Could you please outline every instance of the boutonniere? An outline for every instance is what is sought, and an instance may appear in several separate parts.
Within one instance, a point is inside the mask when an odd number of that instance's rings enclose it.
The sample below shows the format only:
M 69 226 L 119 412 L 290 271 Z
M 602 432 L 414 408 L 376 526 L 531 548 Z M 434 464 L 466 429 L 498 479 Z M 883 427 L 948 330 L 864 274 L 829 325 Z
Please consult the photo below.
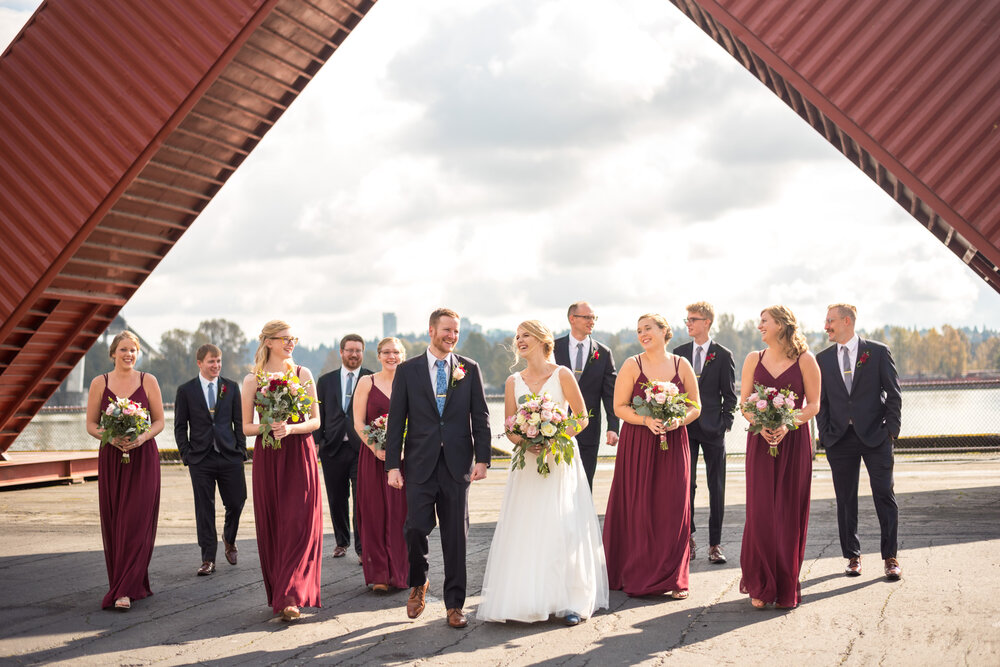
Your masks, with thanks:
M 225 396 L 227 392 L 228 388 L 224 383 L 220 383 L 219 395 L 219 399 Z
M 706 366 L 713 361 L 716 357 L 716 353 L 712 352 L 714 353 L 709 353 L 706 357 L 703 363 L 703 367 Z
M 466 374 L 466 370 L 464 364 L 458 363 L 453 370 L 452 374 L 452 378 L 451 385 L 453 387 L 460 381 L 465 378 Z
M 870 357 L 870 353 L 868 351 L 864 351 L 860 356 L 855 367 L 859 368 L 866 364 Z
M 599 354 L 599 349 L 595 348 L 590 358 L 590 362 L 595 362 L 599 359 L 600 355 Z

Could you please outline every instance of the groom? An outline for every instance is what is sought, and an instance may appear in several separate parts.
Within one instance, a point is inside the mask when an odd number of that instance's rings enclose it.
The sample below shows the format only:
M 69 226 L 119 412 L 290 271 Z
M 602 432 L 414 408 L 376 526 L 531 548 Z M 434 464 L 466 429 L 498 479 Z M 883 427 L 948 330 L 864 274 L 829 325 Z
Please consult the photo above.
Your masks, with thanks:
M 855 334 L 856 308 L 848 304 L 829 305 L 824 327 L 833 345 L 816 355 L 822 374 L 822 390 L 817 421 L 820 439 L 830 465 L 835 490 L 840 541 L 843 555 L 849 561 L 845 571 L 848 576 L 859 576 L 861 572 L 861 551 L 857 532 L 858 492 L 860 464 L 863 459 L 867 470 L 881 533 L 881 556 L 884 560 L 884 573 L 888 580 L 899 580 L 902 570 L 897 559 L 897 537 L 898 511 L 893 489 L 893 442 L 899 435 L 901 424 L 901 394 L 896 370 L 889 348 L 881 343 L 860 338 Z
M 468 494 L 470 482 L 486 478 L 491 453 L 489 415 L 479 366 L 473 360 L 453 354 L 459 335 L 459 316 L 455 311 L 441 308 L 434 311 L 429 320 L 430 343 L 427 352 L 399 365 L 393 382 L 385 446 L 387 483 L 394 488 L 402 488 L 401 460 L 405 447 L 407 515 L 404 530 L 410 560 L 409 583 L 412 588 L 407 604 L 408 618 L 417 618 L 425 608 L 425 598 L 428 587 L 428 536 L 435 525 L 435 508 L 439 519 L 445 573 L 443 593 L 449 627 L 462 628 L 468 624 L 463 611 L 466 583 L 466 542 L 468 534 Z

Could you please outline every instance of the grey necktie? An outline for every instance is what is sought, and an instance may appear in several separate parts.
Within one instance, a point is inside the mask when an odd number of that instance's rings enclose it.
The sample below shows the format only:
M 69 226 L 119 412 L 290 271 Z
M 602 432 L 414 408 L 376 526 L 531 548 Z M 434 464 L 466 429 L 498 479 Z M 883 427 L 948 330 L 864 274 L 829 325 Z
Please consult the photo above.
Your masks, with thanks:
M 694 368 L 696 375 L 700 375 L 702 373 L 703 365 L 702 354 L 703 350 L 701 346 L 697 346 L 695 351 Z
M 845 345 L 842 349 L 842 366 L 845 385 L 848 392 L 850 392 L 852 387 L 852 372 L 850 364 L 850 358 L 848 349 Z
M 583 366 L 583 343 L 577 343 L 577 349 L 575 363 L 575 367 L 574 372 L 578 375 L 582 374 Z
M 343 408 L 344 412 L 346 413 L 349 407 L 353 390 L 354 373 L 350 371 L 347 375 L 344 397 Z
M 210 382 L 208 386 L 208 406 L 210 410 L 214 412 L 216 407 L 217 397 L 214 382 Z

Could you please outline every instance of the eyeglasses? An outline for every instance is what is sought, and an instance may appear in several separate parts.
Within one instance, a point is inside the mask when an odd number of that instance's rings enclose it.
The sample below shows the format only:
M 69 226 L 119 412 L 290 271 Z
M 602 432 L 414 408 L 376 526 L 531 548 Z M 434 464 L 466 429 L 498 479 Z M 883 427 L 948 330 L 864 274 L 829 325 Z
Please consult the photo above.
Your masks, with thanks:
M 296 345 L 299 341 L 298 337 L 285 336 L 283 337 L 270 337 L 269 340 L 278 340 L 283 341 L 285 345 L 289 344 Z
M 598 320 L 598 316 L 594 315 L 577 315 L 575 314 L 572 316 L 580 319 L 584 319 L 592 322 L 596 322 Z
M 692 323 L 690 322 L 708 321 L 708 318 L 698 318 L 692 317 L 690 318 L 686 318 L 683 320 L 685 324 Z

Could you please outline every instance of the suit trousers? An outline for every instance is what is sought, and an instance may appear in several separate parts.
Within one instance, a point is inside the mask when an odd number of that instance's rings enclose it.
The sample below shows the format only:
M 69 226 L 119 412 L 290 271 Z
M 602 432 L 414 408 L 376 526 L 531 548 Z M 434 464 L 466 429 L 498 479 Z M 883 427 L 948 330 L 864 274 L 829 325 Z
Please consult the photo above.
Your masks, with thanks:
M 894 493 L 893 466 L 893 447 L 891 439 L 874 448 L 866 447 L 855 433 L 853 426 L 849 426 L 843 437 L 825 451 L 831 469 L 836 497 L 839 534 L 843 557 L 848 558 L 862 555 L 858 533 L 858 497 L 860 464 L 863 459 L 869 476 L 872 494 L 881 534 L 880 550 L 883 559 L 897 556 L 898 509 Z
M 215 510 L 216 484 L 225 508 L 223 539 L 230 544 L 235 544 L 240 516 L 246 500 L 247 492 L 244 462 L 239 458 L 231 458 L 212 450 L 198 463 L 188 466 L 193 488 L 198 543 L 201 551 L 203 561 L 216 561 L 218 539 Z
M 443 592 L 443 598 L 448 609 L 464 607 L 466 593 L 466 546 L 469 524 L 468 502 L 469 482 L 455 480 L 448 470 L 442 449 L 434 473 L 424 482 L 418 484 L 407 481 L 405 485 L 408 511 L 404 526 L 404 532 L 408 550 L 410 567 L 408 580 L 411 587 L 421 586 L 427 581 L 428 563 L 427 556 L 429 548 L 428 536 L 435 526 L 435 509 L 439 523 L 445 574 Z
M 709 545 L 720 545 L 725 505 L 726 453 L 724 441 L 718 444 L 705 442 L 691 437 L 689 432 L 689 444 L 691 456 L 690 492 L 691 504 L 691 534 L 696 532 L 694 516 L 694 503 L 697 484 L 697 465 L 699 448 L 701 448 L 706 467 L 706 472 L 709 500 Z
M 346 548 L 351 544 L 351 530 L 353 526 L 355 550 L 359 556 L 362 551 L 362 547 L 358 525 L 357 496 L 357 476 L 358 456 L 345 441 L 338 450 L 331 455 L 321 452 L 320 457 L 336 544 Z M 350 519 L 350 506 L 354 506 L 353 525 Z

